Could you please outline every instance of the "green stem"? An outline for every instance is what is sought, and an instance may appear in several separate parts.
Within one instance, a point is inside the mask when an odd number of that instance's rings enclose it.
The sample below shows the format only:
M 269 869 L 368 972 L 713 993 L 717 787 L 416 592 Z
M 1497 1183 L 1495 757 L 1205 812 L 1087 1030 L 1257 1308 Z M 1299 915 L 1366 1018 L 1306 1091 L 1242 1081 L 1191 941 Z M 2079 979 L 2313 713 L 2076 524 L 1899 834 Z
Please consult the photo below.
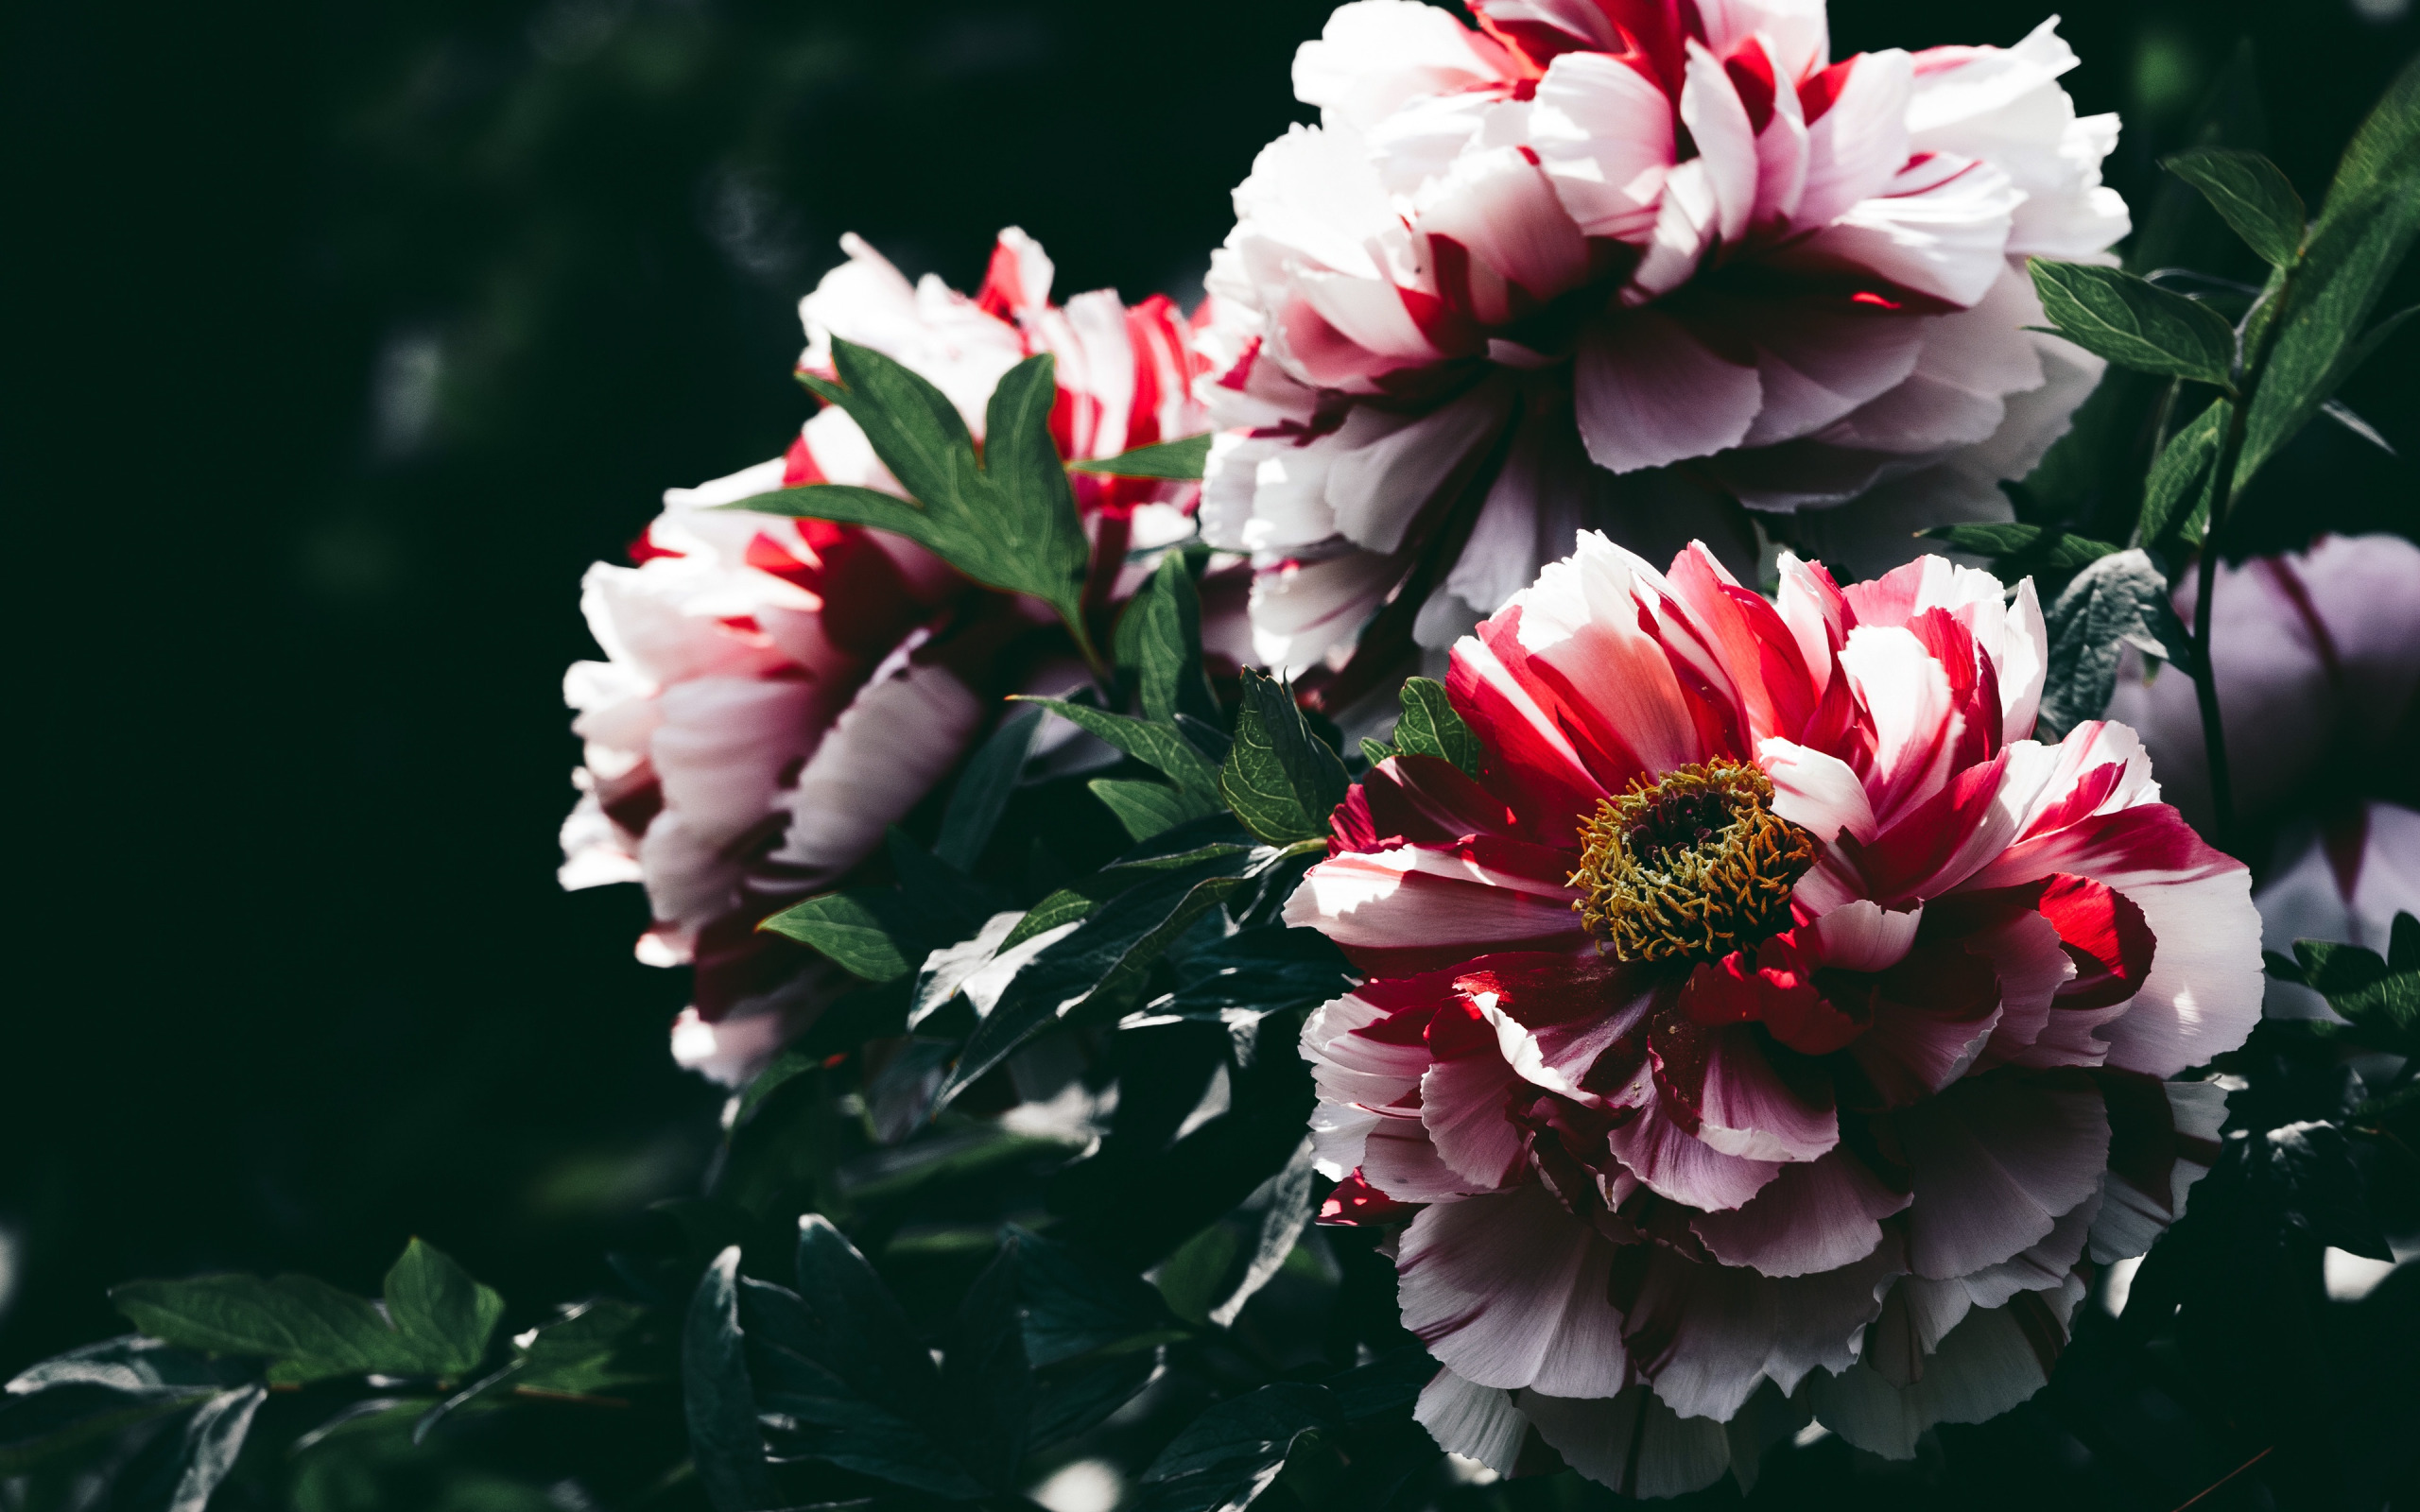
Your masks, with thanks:
M 2242 444 L 2248 404 L 2238 401 L 2234 404 L 2212 477 L 2209 519 L 2201 547 L 2193 630 L 2194 664 L 2192 670 L 2204 738 L 2217 843 L 2220 849 L 2233 854 L 2233 814 L 2232 788 L 2212 643 L 2213 612 L 2221 526 L 2228 513 L 2229 494 Z
M 2232 786 L 2211 638 L 2221 532 L 2232 514 L 2233 495 L 2251 407 L 2280 320 L 2263 318 L 2264 309 L 2283 311 L 2293 285 L 2294 271 L 2289 267 L 2245 316 L 2239 331 L 2251 334 L 2249 348 L 2239 352 L 2240 377 L 2226 398 L 2232 406 L 2210 482 L 2208 514 L 2197 565 L 2197 591 L 2192 635 L 2197 704 L 2204 729 L 2217 845 L 2234 854 L 2236 837 Z

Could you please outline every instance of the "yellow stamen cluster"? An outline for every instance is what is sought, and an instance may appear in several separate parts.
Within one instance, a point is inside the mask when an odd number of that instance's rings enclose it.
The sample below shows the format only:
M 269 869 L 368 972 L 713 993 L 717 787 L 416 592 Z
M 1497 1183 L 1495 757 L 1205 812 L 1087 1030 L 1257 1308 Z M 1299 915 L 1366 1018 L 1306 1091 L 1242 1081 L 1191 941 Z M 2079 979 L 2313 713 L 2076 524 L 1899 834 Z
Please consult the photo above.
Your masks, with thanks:
M 1714 960 L 1788 926 L 1790 889 L 1815 859 L 1813 836 L 1772 813 L 1772 782 L 1754 765 L 1719 758 L 1673 770 L 1655 782 L 1636 779 L 1627 794 L 1601 801 L 1597 813 L 1582 826 L 1582 866 L 1568 881 L 1585 895 L 1574 904 L 1586 929 L 1623 961 Z

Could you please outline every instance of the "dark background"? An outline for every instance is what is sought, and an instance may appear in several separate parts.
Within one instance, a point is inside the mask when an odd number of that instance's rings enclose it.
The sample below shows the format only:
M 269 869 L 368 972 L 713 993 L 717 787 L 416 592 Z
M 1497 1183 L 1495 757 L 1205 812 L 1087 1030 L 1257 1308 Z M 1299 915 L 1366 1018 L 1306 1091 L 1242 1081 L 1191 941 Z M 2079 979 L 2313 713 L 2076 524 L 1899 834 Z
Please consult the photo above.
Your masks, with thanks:
M 0 1369 L 114 1329 L 102 1288 L 126 1277 L 233 1267 L 306 1269 L 366 1291 L 410 1232 L 448 1248 L 513 1300 L 515 1324 L 603 1280 L 598 1250 L 644 1204 L 689 1186 L 713 1145 L 717 1093 L 669 1065 L 664 1032 L 684 986 L 630 955 L 646 910 L 635 887 L 562 895 L 551 875 L 575 751 L 559 695 L 563 664 L 592 651 L 577 610 L 579 574 L 634 537 L 666 486 L 703 480 L 780 451 L 806 403 L 786 374 L 801 340 L 792 307 L 856 229 L 907 268 L 973 286 L 996 227 L 1021 223 L 1057 257 L 1062 294 L 1104 284 L 1191 300 L 1254 148 L 1295 117 L 1287 67 L 1326 0 L 1157 3 L 756 0 L 362 0 L 147 6 L 52 1 L 0 20 L 0 286 L 9 382 L 0 406 L 11 623 L 9 921 L 0 1108 Z M 2093 0 L 2064 29 L 2085 61 L 2067 80 L 2083 110 L 2127 112 L 2110 179 L 2136 203 L 2240 35 L 2254 38 L 2275 157 L 2314 202 L 2344 136 L 2420 36 L 2407 0 L 2150 4 Z M 2040 3 L 1837 0 L 1834 49 L 2017 40 L 2046 10 Z M 2409 340 L 2346 393 L 2410 456 L 2420 444 Z M 2414 487 L 2413 475 L 2335 432 L 2312 439 L 2358 491 Z

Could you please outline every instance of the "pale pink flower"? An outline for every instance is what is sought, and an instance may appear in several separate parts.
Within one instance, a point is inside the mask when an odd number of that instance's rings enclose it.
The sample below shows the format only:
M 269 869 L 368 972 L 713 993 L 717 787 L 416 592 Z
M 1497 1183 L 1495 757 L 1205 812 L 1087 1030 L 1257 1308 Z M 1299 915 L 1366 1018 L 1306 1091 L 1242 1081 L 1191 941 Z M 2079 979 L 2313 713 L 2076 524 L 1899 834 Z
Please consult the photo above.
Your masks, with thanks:
M 1831 60 L 1821 0 L 1474 0 L 1478 29 L 1415 0 L 1356 0 L 1297 55 L 1295 90 L 1322 118 L 1266 146 L 1236 196 L 1237 224 L 1214 260 L 1205 398 L 1224 428 L 1204 487 L 1204 533 L 1261 564 L 1255 620 L 1263 657 L 1292 669 L 1342 654 L 1387 602 L 1394 642 L 1443 646 L 1595 526 L 1659 555 L 1703 535 L 1732 562 L 1752 561 L 1756 541 L 1741 508 L 1799 515 L 1782 533 L 1863 569 L 1904 561 L 1921 525 L 2010 517 L 1996 482 L 2028 472 L 2099 376 L 2098 359 L 2024 327 L 2045 323 L 2021 267 L 2026 255 L 2096 259 L 2129 228 L 2124 204 L 2098 177 L 2118 132 L 2115 116 L 2079 118 L 2056 78 L 2077 60 L 2048 21 L 2014 47 L 1948 47 Z
M 2394 914 L 2420 911 L 2420 767 L 2409 754 L 2420 737 L 2420 546 L 2400 536 L 2322 537 L 2306 551 L 2254 559 L 2217 570 L 2212 638 L 2236 814 L 2242 824 L 2277 830 L 2265 882 L 2256 892 L 2267 949 L 2290 955 L 2295 938 L 2345 941 L 2384 953 Z M 2150 671 L 2130 650 L 2108 713 L 2138 729 L 2170 798 L 2188 819 L 2206 829 L 2212 817 L 2204 729 L 2192 679 L 2173 668 Z M 2306 1017 L 2325 1012 L 2318 995 L 2290 983 L 2270 984 L 2272 1011 Z M 2181 615 L 2192 618 L 2196 579 L 2187 576 L 2177 594 Z
M 803 948 L 754 929 L 770 912 L 839 883 L 961 759 L 1005 694 L 1037 681 L 1063 692 L 1072 657 L 1046 607 L 977 589 L 919 546 L 881 531 L 718 508 L 786 486 L 830 481 L 898 490 L 852 420 L 834 407 L 808 420 L 788 454 L 694 490 L 672 490 L 625 567 L 597 563 L 586 576 L 582 609 L 607 660 L 575 663 L 565 683 L 586 755 L 574 780 L 583 796 L 563 827 L 565 887 L 642 881 L 655 919 L 638 948 L 650 964 L 695 966 L 695 1000 L 673 1034 L 675 1058 L 725 1081 L 744 1080 L 816 1011 L 842 974 Z M 801 365 L 827 372 L 835 335 L 877 350 L 915 369 L 949 396 L 978 438 L 991 388 L 1011 367 L 1038 351 L 1054 354 L 1060 393 L 1051 422 L 1063 455 L 1092 459 L 1201 431 L 1189 328 L 1165 297 L 1130 308 L 1106 289 L 1050 304 L 1051 264 L 1032 240 L 1014 229 L 1002 232 L 984 286 L 970 300 L 929 276 L 913 285 L 856 237 L 843 239 L 851 257 L 801 302 L 809 344 Z M 1197 486 L 1077 475 L 1075 490 L 1096 544 L 1091 599 L 1103 604 L 1132 593 L 1146 568 L 1131 553 L 1187 535 Z
M 2363 793 L 2420 800 L 2420 770 L 2408 755 L 2420 732 L 2420 546 L 2400 536 L 2323 537 L 2305 551 L 2218 567 L 2212 640 L 2237 816 L 2248 821 L 2272 816 L 2318 792 L 2349 801 Z M 2135 726 L 2157 765 L 2173 803 L 2200 827 L 2208 827 L 2211 810 L 2204 733 L 2192 679 L 2169 667 L 2150 676 L 2140 658 L 2129 655 L 2108 714 Z M 2176 593 L 2181 616 L 2192 620 L 2196 579 L 2188 574 Z
M 1743 588 L 1696 544 L 1663 573 L 1592 532 L 1452 651 L 1449 698 L 1484 747 L 1478 778 L 1422 755 L 1382 761 L 1337 811 L 1329 857 L 1310 871 L 1286 917 L 1326 933 L 1372 978 L 1312 1016 L 1302 1040 L 1321 1094 L 1313 1127 L 1340 1221 L 1408 1220 L 1397 1256 L 1404 1319 L 1445 1366 L 1418 1412 L 1445 1447 L 1508 1469 L 1531 1428 L 1581 1471 L 1634 1494 L 1669 1495 L 1712 1482 L 1733 1458 L 1731 1422 L 1820 1419 L 1858 1447 L 1903 1458 L 1930 1422 L 1981 1420 L 2042 1385 L 2094 1263 L 2143 1253 L 2214 1157 L 2224 1097 L 2216 1083 L 2167 1080 L 2242 1042 L 2257 1017 L 2261 982 L 2247 870 L 2204 844 L 2159 795 L 2133 731 L 2095 721 L 2052 747 L 2030 739 L 2045 671 L 2044 625 L 2032 592 L 1931 557 L 1852 588 L 1785 554 L 1777 603 Z

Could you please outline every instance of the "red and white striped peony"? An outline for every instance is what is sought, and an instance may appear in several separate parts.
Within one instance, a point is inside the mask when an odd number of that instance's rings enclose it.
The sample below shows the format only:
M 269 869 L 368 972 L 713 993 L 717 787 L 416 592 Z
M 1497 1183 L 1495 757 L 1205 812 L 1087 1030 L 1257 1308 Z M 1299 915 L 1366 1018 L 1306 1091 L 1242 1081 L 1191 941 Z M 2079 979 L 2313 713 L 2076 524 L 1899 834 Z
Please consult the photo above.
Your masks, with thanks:
M 2091 722 L 2053 747 L 2030 739 L 2045 670 L 2045 634 L 2033 591 L 1931 558 L 1844 590 L 1821 567 L 1784 556 L 1777 602 L 1743 588 L 1696 544 L 1663 573 L 1594 532 L 1452 650 L 1449 698 L 1484 747 L 1477 779 L 1434 757 L 1392 757 L 1353 789 L 1287 918 L 1328 934 L 1371 979 L 1309 1020 L 1302 1041 L 1321 1092 L 1314 1125 L 1338 1221 L 1407 1222 L 1397 1258 L 1403 1317 L 1444 1366 L 1418 1412 L 1445 1447 L 1509 1470 L 1531 1427 L 1577 1469 L 1636 1495 L 1695 1488 L 1809 1412 L 1858 1447 L 1904 1457 L 1927 1424 L 1989 1418 L 2042 1385 L 2093 1263 L 2143 1253 L 2212 1159 L 2224 1099 L 2216 1083 L 2168 1079 L 2243 1042 L 2260 1011 L 2259 930 L 2244 866 L 2204 845 L 2159 795 L 2133 732 Z
M 1356 0 L 1297 55 L 1295 90 L 1322 118 L 1269 145 L 1235 196 L 1237 223 L 1214 262 L 1205 400 L 1231 435 L 1214 454 L 1202 515 L 1213 541 L 1257 556 L 1256 645 L 1271 663 L 1302 669 L 1350 645 L 1388 595 L 1418 615 L 1419 643 L 1441 648 L 1594 526 L 1660 556 L 1701 535 L 1733 562 L 1753 559 L 1754 538 L 1740 508 L 1800 513 L 1789 537 L 1864 572 L 1905 561 L 1922 525 L 2010 517 L 1996 482 L 2028 472 L 2100 375 L 2098 359 L 2025 327 L 2045 323 L 2021 266 L 2026 255 L 2096 259 L 2129 228 L 2124 203 L 2099 180 L 2117 117 L 2079 118 L 2056 78 L 2077 60 L 2048 21 L 2014 46 L 1891 50 L 1832 61 L 1822 0 L 1473 0 L 1476 28 L 1416 0 Z
M 585 576 L 583 610 L 607 660 L 575 663 L 565 684 L 586 756 L 574 780 L 583 796 L 563 827 L 565 887 L 642 881 L 655 919 L 638 945 L 644 961 L 696 967 L 695 1000 L 673 1030 L 675 1058 L 724 1081 L 743 1080 L 805 1022 L 839 973 L 807 951 L 754 929 L 768 914 L 840 880 L 959 763 L 1006 692 L 1081 678 L 1047 608 L 977 588 L 919 546 L 878 530 L 719 508 L 783 487 L 828 481 L 900 490 L 852 420 L 831 407 L 809 419 L 787 455 L 693 490 L 672 490 L 624 567 L 598 563 Z M 1051 304 L 1052 264 L 1032 239 L 1013 229 L 1001 232 L 983 287 L 970 299 L 929 276 L 913 285 L 861 240 L 800 306 L 809 343 L 801 367 L 827 373 L 835 335 L 877 350 L 915 369 L 949 396 L 977 438 L 994 384 L 1027 355 L 1052 352 L 1060 389 L 1051 427 L 1067 458 L 1097 458 L 1202 431 L 1189 325 L 1164 296 L 1129 307 L 1108 289 Z M 1128 595 L 1143 576 L 1129 552 L 1187 535 L 1198 486 L 1075 475 L 1072 482 L 1094 541 L 1093 602 Z

